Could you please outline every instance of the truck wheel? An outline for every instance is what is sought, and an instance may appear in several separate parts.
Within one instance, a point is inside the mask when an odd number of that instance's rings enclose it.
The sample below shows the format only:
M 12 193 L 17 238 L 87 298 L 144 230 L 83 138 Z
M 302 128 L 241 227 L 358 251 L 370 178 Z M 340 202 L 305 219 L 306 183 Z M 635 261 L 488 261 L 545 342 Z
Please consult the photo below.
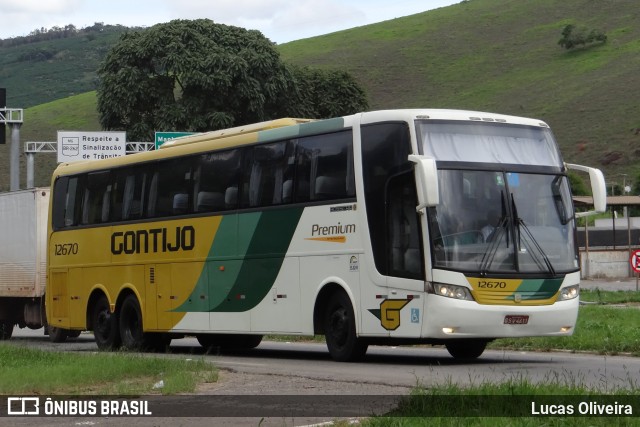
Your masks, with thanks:
M 94 336 L 99 349 L 104 350 L 116 350 L 120 345 L 120 337 L 118 323 L 118 317 L 117 313 L 110 313 L 108 299 L 103 295 L 98 298 L 93 307 L 91 315 L 91 320 Z
M 455 359 L 466 360 L 475 359 L 482 355 L 487 345 L 487 341 L 481 340 L 468 339 L 468 340 L 463 339 L 461 340 L 455 340 L 445 344 L 447 350 Z
M 1 321 L 0 324 L 0 341 L 4 340 L 8 340 L 11 338 L 14 327 L 14 326 L 13 322 L 5 321 Z
M 365 355 L 368 345 L 356 336 L 356 332 L 355 317 L 350 299 L 344 292 L 338 292 L 332 296 L 326 309 L 324 324 L 326 341 L 328 349 L 332 358 L 337 361 L 346 362 L 350 362 L 359 360 Z
M 64 329 L 55 327 L 49 325 L 48 328 L 49 338 L 51 342 L 58 343 L 65 342 L 68 336 L 68 331 Z
M 143 349 L 144 345 L 143 321 L 140 307 L 136 297 L 133 295 L 128 295 L 123 302 L 119 312 L 119 329 L 123 347 L 126 349 L 135 351 Z

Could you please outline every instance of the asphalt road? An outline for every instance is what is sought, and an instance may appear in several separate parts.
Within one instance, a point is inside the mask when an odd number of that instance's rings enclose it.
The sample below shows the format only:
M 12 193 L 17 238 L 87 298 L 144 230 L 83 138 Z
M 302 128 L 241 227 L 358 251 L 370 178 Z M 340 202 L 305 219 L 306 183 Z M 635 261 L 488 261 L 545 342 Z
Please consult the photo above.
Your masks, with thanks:
M 308 398 L 321 407 L 337 408 L 337 416 L 350 418 L 390 409 L 398 399 L 417 385 L 427 387 L 438 384 L 475 385 L 525 379 L 533 383 L 546 382 L 582 386 L 599 391 L 624 395 L 627 389 L 640 387 L 640 358 L 563 353 L 538 353 L 488 350 L 477 360 L 465 363 L 454 361 L 442 347 L 371 347 L 362 363 L 338 363 L 331 360 L 324 344 L 304 343 L 264 342 L 252 351 L 206 354 L 193 337 L 173 341 L 170 353 L 159 356 L 191 359 L 201 357 L 213 363 L 221 369 L 220 381 L 198 389 L 197 394 L 184 401 L 161 397 L 181 418 L 132 418 L 104 417 L 78 418 L 0 418 L 0 425 L 52 425 L 121 425 L 124 421 L 131 426 L 218 425 L 305 425 L 332 420 L 334 416 L 313 416 L 304 412 L 298 416 L 283 416 L 282 410 L 260 414 L 264 408 L 259 399 L 270 396 L 293 403 L 300 399 L 299 406 L 309 405 Z M 84 333 L 76 340 L 58 344 L 50 343 L 42 331 L 16 330 L 12 340 L 15 344 L 57 351 L 89 353 L 98 351 L 91 334 Z M 198 405 L 212 407 L 223 404 L 218 409 L 225 417 L 207 418 L 183 418 L 185 414 L 197 413 Z M 229 407 L 240 410 L 232 417 L 227 417 Z M 364 409 L 351 411 L 355 401 Z M 340 402 L 332 401 L 337 395 Z
M 0 426 L 118 426 L 126 424 L 132 427 L 145 426 L 304 426 L 327 422 L 337 417 L 351 419 L 373 413 L 383 413 L 392 408 L 400 397 L 409 393 L 417 385 L 425 387 L 446 384 L 465 386 L 525 379 L 533 383 L 543 382 L 585 387 L 603 393 L 612 393 L 622 396 L 631 388 L 640 388 L 640 358 L 586 354 L 517 352 L 488 350 L 477 360 L 470 362 L 455 362 L 442 347 L 371 347 L 362 363 L 337 363 L 331 360 L 324 344 L 314 343 L 291 343 L 266 341 L 252 351 L 206 354 L 193 337 L 173 341 L 170 353 L 155 356 L 193 359 L 202 357 L 220 368 L 220 381 L 199 387 L 195 396 L 161 398 L 162 411 L 175 414 L 170 417 L 46 417 L 5 417 L 0 414 Z M 11 343 L 54 351 L 90 353 L 99 351 L 89 332 L 65 343 L 51 343 L 41 330 L 15 329 Z M 636 278 L 618 280 L 583 280 L 581 284 L 584 289 L 620 290 L 636 290 Z M 296 408 L 319 407 L 319 417 L 312 411 L 287 413 L 292 404 Z M 202 412 L 202 406 L 211 411 L 221 411 L 215 416 L 184 416 Z M 270 397 L 276 399 L 276 404 L 259 400 Z M 327 416 L 332 408 L 337 410 L 337 415 Z M 264 408 L 276 408 L 274 412 Z

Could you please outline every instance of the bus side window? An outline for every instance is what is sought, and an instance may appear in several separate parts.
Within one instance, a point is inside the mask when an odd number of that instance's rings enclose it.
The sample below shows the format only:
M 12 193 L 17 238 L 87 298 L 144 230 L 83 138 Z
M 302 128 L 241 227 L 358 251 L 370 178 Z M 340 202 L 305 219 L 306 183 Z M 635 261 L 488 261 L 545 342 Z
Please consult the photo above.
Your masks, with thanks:
M 391 122 L 362 126 L 362 163 L 367 217 L 376 270 L 384 275 L 389 275 L 389 254 L 391 250 L 387 228 L 388 218 L 387 197 L 393 197 L 388 190 L 388 186 L 392 186 L 400 172 L 413 170 L 413 166 L 408 159 L 411 149 L 408 125 L 404 122 Z
M 194 192 L 194 212 L 209 212 L 222 211 L 236 208 L 237 204 L 237 192 L 240 167 L 241 151 L 237 149 L 227 151 L 210 153 L 204 154 L 198 157 L 195 177 Z
M 288 160 L 291 155 L 292 148 L 288 149 L 288 146 L 293 147 L 286 141 L 269 144 L 254 146 L 250 151 L 246 164 L 243 181 L 248 184 L 248 199 L 244 197 L 245 207 L 248 200 L 248 207 L 280 205 L 284 202 L 284 195 L 285 182 L 292 178 L 291 162 Z
M 387 220 L 389 260 L 388 270 L 390 275 L 413 279 L 420 279 L 424 278 L 419 216 L 416 210 L 417 198 L 414 175 L 410 171 L 390 178 L 387 188 Z
M 108 220 L 109 211 L 110 189 L 110 173 L 107 171 L 88 173 L 85 184 L 83 198 L 81 223 L 84 225 L 97 224 L 104 222 Z
M 353 197 L 355 193 L 355 183 L 353 169 L 353 151 L 351 131 L 343 131 L 334 133 L 303 138 L 298 140 L 297 153 L 297 166 L 296 173 L 297 187 L 295 191 L 295 202 L 338 199 Z
M 142 217 L 143 209 L 144 205 L 143 201 L 146 179 L 146 175 L 140 167 L 121 170 L 118 173 L 114 182 L 113 196 L 112 198 L 111 221 L 138 219 Z
M 192 179 L 193 173 L 192 167 L 193 157 L 175 159 L 170 161 L 157 162 L 156 171 L 153 176 L 149 192 L 149 200 L 147 214 L 148 217 L 160 217 L 180 215 L 193 212 L 193 203 L 189 200 L 193 193 Z
M 81 202 L 82 198 L 78 194 L 79 186 L 78 188 L 79 176 L 73 177 L 61 177 L 56 180 L 54 188 L 53 201 L 53 226 L 55 230 L 77 225 L 79 221 L 79 211 L 81 207 Z

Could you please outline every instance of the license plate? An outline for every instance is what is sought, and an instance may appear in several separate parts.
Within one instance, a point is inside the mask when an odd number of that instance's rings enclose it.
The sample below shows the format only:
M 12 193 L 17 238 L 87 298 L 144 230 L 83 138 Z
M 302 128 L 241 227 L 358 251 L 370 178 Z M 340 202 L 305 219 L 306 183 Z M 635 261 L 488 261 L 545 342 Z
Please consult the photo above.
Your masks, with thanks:
M 528 323 L 529 317 L 528 315 L 506 315 L 504 319 L 504 324 L 517 325 L 523 325 Z

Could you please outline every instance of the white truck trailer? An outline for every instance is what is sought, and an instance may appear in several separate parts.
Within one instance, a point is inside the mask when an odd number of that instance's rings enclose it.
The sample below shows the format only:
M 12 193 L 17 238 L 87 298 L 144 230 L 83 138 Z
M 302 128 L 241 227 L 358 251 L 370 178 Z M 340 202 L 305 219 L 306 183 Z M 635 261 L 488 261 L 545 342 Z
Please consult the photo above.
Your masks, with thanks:
M 50 192 L 48 187 L 31 189 L 4 193 L 0 193 L 0 340 L 5 340 L 11 337 L 14 327 L 37 329 L 45 327 L 45 333 L 51 332 L 50 338 L 55 341 L 64 341 L 67 336 L 66 331 L 47 330 L 44 304 L 46 287 L 47 225 Z

